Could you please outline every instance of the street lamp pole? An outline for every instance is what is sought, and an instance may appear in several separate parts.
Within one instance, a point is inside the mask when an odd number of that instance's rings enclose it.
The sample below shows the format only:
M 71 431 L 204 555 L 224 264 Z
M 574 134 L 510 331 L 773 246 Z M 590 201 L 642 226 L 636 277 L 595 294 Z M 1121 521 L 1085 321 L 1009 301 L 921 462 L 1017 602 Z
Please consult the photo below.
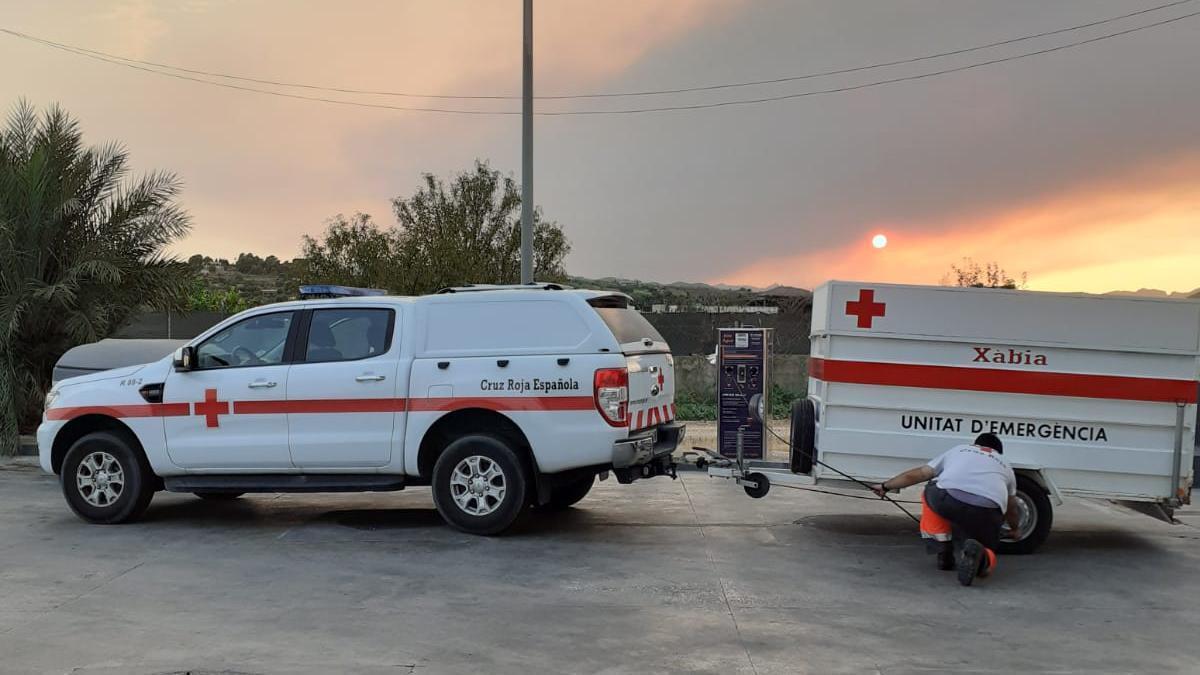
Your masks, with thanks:
M 533 47 L 532 0 L 524 0 L 523 17 L 523 86 L 522 109 L 522 153 L 521 236 L 521 284 L 533 283 L 533 94 L 532 51 Z

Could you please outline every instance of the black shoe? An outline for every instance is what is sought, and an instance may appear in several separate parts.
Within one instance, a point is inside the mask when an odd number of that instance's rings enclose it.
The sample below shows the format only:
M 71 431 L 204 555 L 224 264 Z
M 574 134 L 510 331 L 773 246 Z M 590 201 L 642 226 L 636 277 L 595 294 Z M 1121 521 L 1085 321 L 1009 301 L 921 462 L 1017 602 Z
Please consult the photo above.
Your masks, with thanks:
M 969 539 L 963 545 L 962 552 L 957 564 L 957 577 L 961 585 L 970 587 L 979 571 L 984 553 L 983 547 L 977 540 Z
M 957 569 L 952 550 L 947 549 L 937 552 L 936 561 L 937 559 L 937 568 L 943 571 L 947 571 Z

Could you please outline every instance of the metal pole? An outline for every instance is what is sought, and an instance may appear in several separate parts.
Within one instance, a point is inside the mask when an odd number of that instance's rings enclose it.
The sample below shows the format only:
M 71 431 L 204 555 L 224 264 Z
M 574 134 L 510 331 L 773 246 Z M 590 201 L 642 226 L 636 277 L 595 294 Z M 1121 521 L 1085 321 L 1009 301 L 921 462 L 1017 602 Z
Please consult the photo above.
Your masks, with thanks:
M 745 425 L 739 425 L 736 432 L 736 459 L 739 472 L 744 473 L 744 462 L 743 458 L 744 448 L 744 437 Z
M 523 91 L 522 114 L 522 190 L 521 201 L 522 205 L 521 220 L 521 284 L 533 283 L 533 91 L 532 55 L 533 43 L 532 0 L 524 0 L 523 35 Z

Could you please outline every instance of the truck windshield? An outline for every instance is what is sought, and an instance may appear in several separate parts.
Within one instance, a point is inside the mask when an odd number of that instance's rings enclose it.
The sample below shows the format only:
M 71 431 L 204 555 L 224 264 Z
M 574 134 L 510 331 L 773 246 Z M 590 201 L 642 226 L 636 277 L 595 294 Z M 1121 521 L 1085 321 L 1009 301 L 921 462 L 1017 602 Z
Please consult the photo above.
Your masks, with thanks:
M 665 340 L 649 321 L 644 318 L 638 311 L 628 306 L 627 302 L 624 298 L 616 297 L 596 298 L 589 302 L 612 332 L 620 345 L 641 341 L 648 339 L 657 342 L 665 342 Z

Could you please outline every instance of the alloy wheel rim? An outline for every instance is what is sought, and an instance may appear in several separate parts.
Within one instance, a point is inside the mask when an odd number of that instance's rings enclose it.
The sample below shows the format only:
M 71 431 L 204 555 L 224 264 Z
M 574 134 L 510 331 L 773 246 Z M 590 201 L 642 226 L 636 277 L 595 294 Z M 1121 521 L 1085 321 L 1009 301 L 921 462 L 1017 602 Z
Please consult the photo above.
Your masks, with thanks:
M 497 510 L 503 502 L 507 491 L 506 477 L 500 466 L 492 459 L 478 454 L 461 460 L 455 467 L 450 478 L 451 496 L 459 509 L 471 516 L 486 516 Z
M 120 498 L 125 486 L 123 468 L 117 459 L 108 452 L 94 451 L 83 458 L 76 471 L 76 483 L 80 494 L 88 504 L 101 508 L 110 507 Z
M 1030 535 L 1036 527 L 1038 522 L 1038 516 L 1036 506 L 1031 497 L 1022 491 L 1018 490 L 1015 499 L 1018 510 L 1019 529 L 1014 533 L 1006 527 L 1003 534 L 1003 539 L 1012 542 L 1022 541 Z

